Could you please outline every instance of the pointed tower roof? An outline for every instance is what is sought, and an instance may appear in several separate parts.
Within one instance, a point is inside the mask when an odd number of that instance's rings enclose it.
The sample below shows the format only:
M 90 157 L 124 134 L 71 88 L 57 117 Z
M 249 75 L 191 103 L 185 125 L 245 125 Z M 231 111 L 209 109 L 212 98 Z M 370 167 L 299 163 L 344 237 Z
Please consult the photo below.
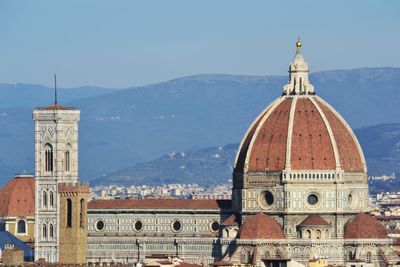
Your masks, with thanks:
M 36 109 L 40 110 L 53 111 L 71 110 L 76 110 L 76 108 L 69 107 L 65 107 L 59 104 L 58 102 L 57 85 L 57 78 L 55 73 L 54 75 L 54 101 L 52 105 L 44 107 L 40 107 Z

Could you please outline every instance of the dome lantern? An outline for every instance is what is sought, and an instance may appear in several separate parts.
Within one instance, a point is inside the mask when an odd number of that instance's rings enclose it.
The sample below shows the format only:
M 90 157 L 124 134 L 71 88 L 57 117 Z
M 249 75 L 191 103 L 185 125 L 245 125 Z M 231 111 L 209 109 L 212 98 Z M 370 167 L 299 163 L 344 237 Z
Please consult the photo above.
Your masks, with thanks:
M 309 70 L 308 65 L 305 61 L 301 53 L 302 43 L 299 38 L 296 44 L 296 53 L 293 61 L 289 67 L 289 80 L 288 84 L 284 86 L 283 95 L 311 95 L 315 94 L 313 85 L 309 84 L 308 76 Z

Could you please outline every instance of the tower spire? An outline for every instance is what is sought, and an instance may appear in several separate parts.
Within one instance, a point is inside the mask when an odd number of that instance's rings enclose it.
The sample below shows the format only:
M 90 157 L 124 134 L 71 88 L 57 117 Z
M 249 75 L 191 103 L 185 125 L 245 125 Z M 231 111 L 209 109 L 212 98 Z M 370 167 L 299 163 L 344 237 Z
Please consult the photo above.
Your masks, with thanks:
M 57 81 L 56 74 L 54 74 L 54 105 L 57 105 L 58 104 L 57 97 Z
M 305 61 L 301 53 L 302 43 L 299 37 L 296 43 L 296 53 L 293 61 L 289 67 L 289 82 L 284 86 L 284 90 L 283 95 L 304 95 L 315 94 L 313 86 L 309 83 L 308 79 L 308 75 L 309 71 L 308 65 Z

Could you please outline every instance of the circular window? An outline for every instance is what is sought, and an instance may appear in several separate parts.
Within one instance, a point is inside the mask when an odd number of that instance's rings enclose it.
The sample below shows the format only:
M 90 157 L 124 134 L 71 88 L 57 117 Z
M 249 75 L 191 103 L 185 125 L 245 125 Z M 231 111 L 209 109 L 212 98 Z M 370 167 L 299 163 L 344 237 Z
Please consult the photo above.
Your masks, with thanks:
M 318 196 L 315 194 L 310 194 L 307 198 L 308 205 L 309 204 L 313 206 L 316 206 L 314 205 L 318 204 Z
M 135 222 L 133 226 L 135 232 L 136 230 L 137 232 L 142 230 L 143 228 L 143 223 L 139 220 Z
M 211 230 L 211 231 L 216 232 L 219 230 L 220 226 L 220 225 L 217 221 L 213 221 L 210 226 Z
M 260 206 L 260 207 L 264 209 L 268 209 L 271 208 L 274 203 L 274 196 L 272 192 L 267 190 L 260 193 L 258 201 Z
M 105 228 L 105 224 L 102 220 L 98 220 L 95 225 L 96 231 L 103 231 Z
M 182 223 L 178 220 L 177 220 L 173 222 L 172 226 L 172 230 L 175 232 L 180 232 L 182 229 Z

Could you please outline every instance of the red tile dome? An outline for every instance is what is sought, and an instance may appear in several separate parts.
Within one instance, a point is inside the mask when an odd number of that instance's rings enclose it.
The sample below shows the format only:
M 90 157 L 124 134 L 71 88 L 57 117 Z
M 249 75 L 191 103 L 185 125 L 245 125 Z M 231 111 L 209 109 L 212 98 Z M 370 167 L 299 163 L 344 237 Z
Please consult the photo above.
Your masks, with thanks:
M 236 159 L 235 168 L 235 173 L 268 172 L 279 172 L 285 170 L 341 170 L 347 172 L 366 172 L 366 163 L 360 146 L 351 128 L 346 122 L 332 107 L 319 97 L 315 95 L 314 88 L 308 81 L 308 66 L 301 55 L 298 47 L 294 61 L 290 66 L 289 71 L 290 75 L 288 84 L 284 86 L 283 95 L 272 103 L 257 117 L 248 130 L 241 142 Z
M 389 238 L 387 234 L 385 227 L 375 218 L 368 214 L 360 213 L 348 220 L 344 227 L 344 239 L 382 239 Z
M 16 216 L 21 217 L 30 216 L 34 216 L 35 210 L 35 187 L 34 176 L 30 175 L 18 175 L 12 179 L 0 189 L 0 217 L 5 217 Z
M 284 233 L 279 223 L 273 218 L 267 215 L 262 213 L 257 214 L 252 216 L 247 219 L 242 225 L 239 230 L 239 238 L 242 239 L 285 239 Z

